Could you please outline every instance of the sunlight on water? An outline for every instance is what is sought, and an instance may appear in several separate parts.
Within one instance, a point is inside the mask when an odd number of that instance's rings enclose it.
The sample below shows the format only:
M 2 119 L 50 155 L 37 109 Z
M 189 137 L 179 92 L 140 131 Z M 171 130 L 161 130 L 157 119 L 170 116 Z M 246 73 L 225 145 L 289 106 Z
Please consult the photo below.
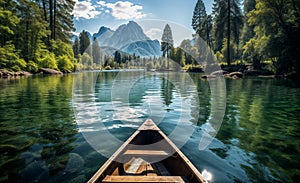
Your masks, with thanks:
M 213 176 L 212 174 L 205 169 L 204 169 L 201 174 L 202 174 L 204 180 L 207 181 L 207 182 L 212 180 Z

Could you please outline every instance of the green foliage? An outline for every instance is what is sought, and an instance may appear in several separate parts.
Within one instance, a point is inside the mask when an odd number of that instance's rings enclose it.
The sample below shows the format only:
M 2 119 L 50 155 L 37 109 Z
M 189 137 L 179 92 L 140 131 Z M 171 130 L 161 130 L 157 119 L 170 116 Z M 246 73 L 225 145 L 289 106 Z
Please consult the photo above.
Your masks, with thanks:
M 58 66 L 59 70 L 64 71 L 73 71 L 74 69 L 74 64 L 67 55 L 61 55 L 63 56 L 58 56 L 57 61 Z
M 0 68 L 8 69 L 11 70 L 15 71 L 19 71 L 25 68 L 26 68 L 26 63 L 23 59 L 19 57 L 19 53 L 16 50 L 14 45 L 9 43 L 5 45 L 3 46 L 5 47 L 0 47 Z
M 221 51 L 224 45 L 223 42 L 225 38 L 229 41 L 227 46 L 228 48 L 231 43 L 230 44 L 231 36 L 233 41 L 238 47 L 241 34 L 241 32 L 243 24 L 243 18 L 240 6 L 240 0 L 229 0 L 231 1 L 223 0 L 215 0 L 214 7 L 213 6 L 214 24 L 214 52 Z M 227 49 L 228 53 L 227 54 L 228 57 L 226 59 L 229 66 L 231 61 L 230 58 L 234 58 L 230 54 L 230 49 Z
M 14 30 L 17 25 L 20 21 L 20 20 L 15 13 L 11 10 L 7 8 L 8 4 L 9 3 L 5 3 L 5 1 L 1 0 L 0 3 L 0 41 L 0 46 L 4 46 L 7 40 L 8 41 L 10 37 L 10 36 L 14 34 Z
M 58 67 L 61 71 L 73 71 L 74 69 L 74 65 L 75 61 L 74 54 L 72 47 L 68 44 L 59 40 L 55 41 L 53 40 L 51 41 L 52 49 L 53 51 L 56 56 Z
M 215 56 L 218 62 L 224 62 L 224 56 L 220 51 L 216 51 L 218 52 L 215 54 Z
M 119 51 L 115 51 L 114 57 L 114 61 L 119 64 L 121 63 L 122 57 L 120 52 Z
M 30 72 L 34 73 L 38 71 L 38 64 L 34 63 L 36 62 L 30 61 L 27 63 L 27 69 L 26 70 Z
M 82 56 L 85 51 L 86 53 L 86 51 L 90 45 L 90 40 L 88 34 L 88 32 L 84 30 L 80 33 L 79 37 L 80 43 L 79 42 L 80 47 L 79 45 L 80 49 L 79 47 L 80 51 L 80 53 Z
M 68 69 L 72 70 L 75 61 L 73 51 L 70 45 L 66 44 L 70 41 L 72 31 L 74 31 L 72 11 L 76 1 L 71 0 L 27 1 L 0 0 L 0 35 L 1 59 L 0 68 L 6 68 L 12 70 L 18 70 L 25 69 L 32 72 L 36 72 L 40 66 L 54 69 L 58 69 L 58 67 L 63 70 Z
M 68 57 L 69 59 L 73 61 L 74 59 L 74 54 L 71 46 L 68 44 L 60 40 L 51 40 L 51 49 L 56 56 L 63 56 L 63 55 Z
M 16 39 L 14 43 L 17 49 L 21 50 L 21 57 L 25 59 L 26 62 L 29 62 L 29 60 L 36 60 L 35 56 L 37 51 L 42 43 L 43 38 L 47 37 L 49 33 L 47 29 L 47 22 L 43 20 L 41 12 L 41 10 L 38 5 L 38 4 L 32 1 L 20 1 L 18 7 L 20 22 L 16 28 L 15 35 Z
M 38 62 L 40 67 L 53 69 L 58 70 L 57 62 L 55 58 L 55 54 L 50 52 L 46 52 L 45 56 L 44 54 L 41 58 L 39 58 Z
M 37 65 L 38 63 L 39 68 L 49 68 L 58 70 L 57 62 L 54 53 L 49 51 L 45 45 L 41 44 L 41 45 L 38 49 L 35 55 L 36 61 Z
M 212 23 L 212 17 L 211 15 L 207 15 L 206 11 L 205 6 L 202 0 L 198 0 L 196 5 L 194 9 L 192 21 L 192 26 L 198 36 L 205 40 L 208 44 L 210 47 L 211 45 L 211 41 Z
M 53 1 L 53 9 L 55 14 L 54 15 L 52 21 L 52 28 L 50 27 L 52 37 L 51 38 L 55 40 L 60 40 L 68 44 L 72 43 L 71 42 L 72 32 L 73 31 L 75 30 L 74 25 L 72 12 L 75 5 L 76 0 L 51 0 L 49 1 Z
M 223 43 L 222 49 L 221 52 L 224 57 L 224 58 L 228 58 L 228 43 L 226 38 L 224 38 Z M 236 46 L 231 40 L 230 45 L 230 47 L 229 47 L 231 55 L 230 53 L 229 57 L 231 61 L 234 60 L 235 50 L 236 50 Z
M 244 14 L 247 16 L 244 16 L 244 24 L 245 22 L 242 32 L 242 37 L 241 35 L 242 45 L 243 45 L 253 37 L 254 37 L 255 33 L 254 30 L 254 26 L 249 24 L 249 20 L 248 22 L 249 17 L 246 15 L 250 12 L 255 9 L 256 1 L 257 0 L 245 0 L 244 3 Z
M 300 19 L 299 8 L 300 4 L 299 1 L 279 0 L 270 1 L 264 0 L 256 0 L 256 8 L 247 14 L 248 20 L 249 25 L 253 26 L 255 34 L 250 42 L 247 42 L 244 48 L 244 52 L 251 56 L 252 55 L 256 55 L 259 59 L 263 59 L 265 60 L 269 58 L 276 61 L 276 70 L 278 74 L 280 74 L 295 71 L 300 73 L 300 64 L 299 57 L 297 54 L 299 51 L 299 44 L 300 38 L 299 34 L 300 30 Z M 253 47 L 251 50 L 251 46 Z
M 206 29 L 205 23 L 207 16 L 207 15 L 206 11 L 205 6 L 202 0 L 198 0 L 194 9 L 192 21 L 192 26 L 193 28 L 196 32 L 201 38 L 205 39 L 206 35 L 206 32 L 205 27 Z
M 83 53 L 81 60 L 81 62 L 83 65 L 85 69 L 92 69 L 92 66 L 93 64 L 91 56 L 87 53 Z
M 199 57 L 199 53 L 197 47 L 191 47 L 190 53 L 189 53 L 192 57 L 191 61 L 193 62 L 191 63 L 192 65 L 193 66 L 198 63 L 197 62 L 195 59 L 197 59 Z
M 72 47 L 75 58 L 79 59 L 78 58 L 80 53 L 80 49 L 79 40 L 77 37 L 74 42 Z

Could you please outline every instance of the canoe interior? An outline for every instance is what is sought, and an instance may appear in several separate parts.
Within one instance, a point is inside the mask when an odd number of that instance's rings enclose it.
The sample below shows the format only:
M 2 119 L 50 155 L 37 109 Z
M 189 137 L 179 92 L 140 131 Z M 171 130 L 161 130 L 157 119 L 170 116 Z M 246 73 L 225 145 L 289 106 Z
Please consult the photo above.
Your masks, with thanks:
M 196 182 L 204 182 L 200 173 L 173 143 L 155 125 L 155 128 L 141 128 L 134 133 L 104 165 L 100 169 L 89 182 Z

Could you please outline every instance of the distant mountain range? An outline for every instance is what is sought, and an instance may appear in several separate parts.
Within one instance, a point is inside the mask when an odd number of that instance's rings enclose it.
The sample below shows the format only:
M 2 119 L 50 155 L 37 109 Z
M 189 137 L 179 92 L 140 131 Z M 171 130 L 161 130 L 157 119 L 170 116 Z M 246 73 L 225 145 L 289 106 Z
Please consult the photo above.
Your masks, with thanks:
M 124 24 L 120 26 L 114 31 L 109 28 L 103 26 L 99 28 L 99 32 L 92 34 L 94 35 L 89 34 L 91 41 L 95 38 L 97 39 L 101 48 L 107 53 L 113 54 L 114 50 L 119 50 L 126 53 L 138 55 L 142 57 L 158 56 L 162 55 L 160 47 L 160 42 L 157 40 L 152 40 L 144 33 L 142 28 L 134 21 L 130 21 L 128 24 Z

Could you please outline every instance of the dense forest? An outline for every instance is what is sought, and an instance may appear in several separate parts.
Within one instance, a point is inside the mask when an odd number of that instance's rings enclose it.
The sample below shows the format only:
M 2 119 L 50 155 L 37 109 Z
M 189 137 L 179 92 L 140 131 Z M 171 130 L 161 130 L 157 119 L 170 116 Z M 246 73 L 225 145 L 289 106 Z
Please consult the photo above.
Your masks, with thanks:
M 35 72 L 42 67 L 65 71 L 72 71 L 77 68 L 81 68 L 85 65 L 91 65 L 88 69 L 99 68 L 120 68 L 134 66 L 145 66 L 149 68 L 163 67 L 165 57 L 172 59 L 180 66 L 186 69 L 190 67 L 194 68 L 201 67 L 194 59 L 204 57 L 208 60 L 207 51 L 203 51 L 201 47 L 194 46 L 203 41 L 209 47 L 223 68 L 244 68 L 260 71 L 271 74 L 289 74 L 300 75 L 300 60 L 297 54 L 300 50 L 300 0 L 214 0 L 212 15 L 207 13 L 203 1 L 199 0 L 191 13 L 192 17 L 192 26 L 195 31 L 194 40 L 183 40 L 179 47 L 174 48 L 171 28 L 167 24 L 161 42 L 163 58 L 141 58 L 134 55 L 121 54 L 118 50 L 111 56 L 104 57 L 96 39 L 90 40 L 87 33 L 83 30 L 73 44 L 71 40 L 71 33 L 74 29 L 72 11 L 76 2 L 72 0 L 36 0 L 32 1 L 26 0 L 0 0 L 0 30 L 0 69 L 7 69 L 13 71 L 25 70 Z M 165 67 L 170 67 L 168 61 Z
M 0 0 L 0 68 L 15 71 L 26 70 L 31 72 L 35 72 L 40 68 L 44 67 L 64 71 L 73 71 L 76 62 L 71 45 L 71 33 L 74 29 L 72 11 L 76 1 L 70 0 L 33 0 Z
M 193 12 L 192 25 L 195 32 L 195 41 L 197 36 L 203 38 L 198 41 L 204 40 L 208 46 L 212 49 L 213 53 L 223 68 L 231 69 L 246 69 L 246 66 L 250 66 L 248 69 L 259 71 L 268 74 L 290 74 L 299 76 L 300 70 L 300 60 L 297 54 L 300 50 L 299 41 L 300 43 L 300 1 L 298 0 L 239 0 L 214 0 L 212 15 L 207 14 L 204 4 L 202 0 L 198 0 Z M 178 48 L 172 48 L 171 58 L 176 60 L 181 65 L 193 63 L 192 59 L 181 50 L 187 50 L 191 53 L 197 52 L 191 55 L 199 55 L 201 58 L 201 48 L 192 46 L 190 40 L 184 40 Z

